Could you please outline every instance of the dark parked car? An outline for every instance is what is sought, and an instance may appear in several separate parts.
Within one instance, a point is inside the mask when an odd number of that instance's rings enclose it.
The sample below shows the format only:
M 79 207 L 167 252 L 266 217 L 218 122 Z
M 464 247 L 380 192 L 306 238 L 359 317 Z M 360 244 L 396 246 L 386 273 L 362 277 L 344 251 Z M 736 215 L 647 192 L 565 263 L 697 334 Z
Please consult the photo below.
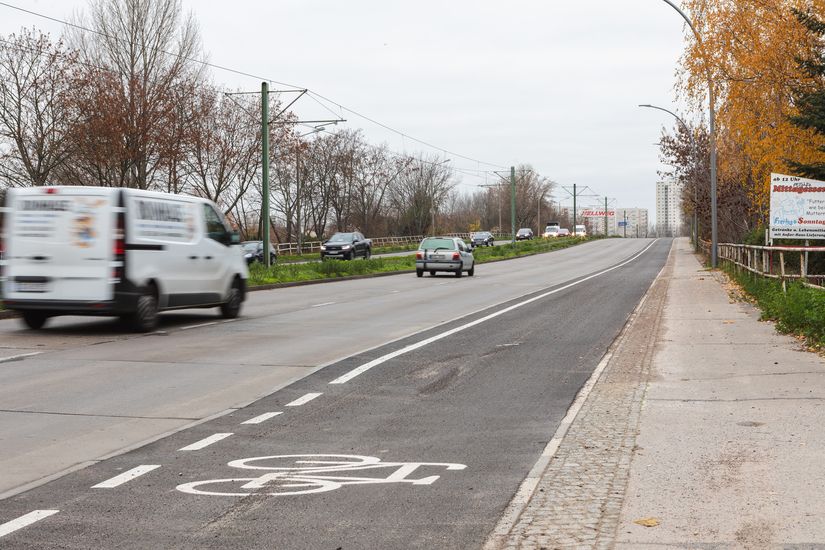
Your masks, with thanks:
M 430 275 L 434 276 L 437 271 L 446 271 L 454 273 L 456 277 L 461 277 L 465 270 L 469 276 L 474 276 L 474 259 L 470 247 L 464 243 L 462 239 L 451 237 L 429 237 L 423 239 L 416 254 L 416 275 L 421 278 L 425 271 L 429 271 Z
M 494 246 L 495 239 L 492 233 L 486 231 L 481 232 L 475 232 L 471 234 L 471 242 L 473 246 Z
M 533 234 L 532 229 L 528 228 L 522 228 L 518 230 L 516 236 L 516 240 L 533 240 Z
M 334 258 L 334 259 L 351 260 L 360 256 L 368 260 L 371 255 L 371 240 L 366 238 L 359 232 L 354 232 L 342 233 L 340 232 L 335 234 L 322 244 L 320 248 L 320 255 L 322 260 Z
M 264 263 L 263 246 L 263 241 L 245 241 L 241 243 L 243 255 L 248 265 L 257 262 Z M 273 264 L 277 261 L 277 252 L 271 243 L 270 245 L 270 263 Z

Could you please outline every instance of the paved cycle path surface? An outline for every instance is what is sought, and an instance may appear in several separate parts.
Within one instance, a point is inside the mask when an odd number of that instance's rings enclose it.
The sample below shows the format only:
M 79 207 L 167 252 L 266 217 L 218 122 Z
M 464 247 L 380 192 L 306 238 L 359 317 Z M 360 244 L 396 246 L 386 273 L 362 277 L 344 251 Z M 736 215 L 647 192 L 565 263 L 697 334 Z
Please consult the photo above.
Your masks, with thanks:
M 247 407 L 0 502 L 0 524 L 32 522 L 0 538 L 3 548 L 479 548 L 558 426 L 566 410 L 663 265 L 671 243 L 660 239 L 633 262 L 570 287 L 566 283 L 534 294 L 536 301 L 516 300 L 331 365 Z M 421 346 L 382 362 L 381 358 L 408 347 Z M 373 365 L 350 379 L 354 368 Z

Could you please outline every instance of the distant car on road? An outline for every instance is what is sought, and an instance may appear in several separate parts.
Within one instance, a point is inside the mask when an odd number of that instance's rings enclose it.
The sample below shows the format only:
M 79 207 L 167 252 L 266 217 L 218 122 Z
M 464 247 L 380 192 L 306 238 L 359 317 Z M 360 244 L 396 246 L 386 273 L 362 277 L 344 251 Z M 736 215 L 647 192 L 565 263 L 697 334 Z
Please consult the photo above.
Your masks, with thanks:
M 516 236 L 516 240 L 532 240 L 534 236 L 532 229 L 528 228 L 522 228 L 518 230 Z
M 357 232 L 342 232 L 336 233 L 321 245 L 320 250 L 320 255 L 322 260 L 333 258 L 333 259 L 352 260 L 360 256 L 366 259 L 371 258 L 371 240 L 364 237 L 362 233 Z
M 565 237 L 570 236 L 570 232 L 569 229 L 565 228 L 559 228 L 557 237 Z
M 474 258 L 470 249 L 460 238 L 450 237 L 429 237 L 422 240 L 416 254 L 416 275 L 421 278 L 425 271 L 429 271 L 430 275 L 434 276 L 437 271 L 444 271 L 453 272 L 456 277 L 461 277 L 465 270 L 469 276 L 474 276 Z
M 494 246 L 495 239 L 492 233 L 487 231 L 483 231 L 481 232 L 475 232 L 471 234 L 471 242 L 473 246 Z
M 247 264 L 249 265 L 255 262 L 264 263 L 263 245 L 263 241 L 243 241 L 241 244 L 243 254 Z M 271 243 L 269 247 L 270 251 L 270 264 L 274 264 L 277 260 L 277 252 Z
M 545 238 L 554 238 L 559 236 L 560 228 L 557 226 L 552 226 L 548 225 L 545 229 L 542 235 Z
M 585 237 L 587 236 L 587 233 L 585 225 L 575 225 L 574 228 L 574 236 Z

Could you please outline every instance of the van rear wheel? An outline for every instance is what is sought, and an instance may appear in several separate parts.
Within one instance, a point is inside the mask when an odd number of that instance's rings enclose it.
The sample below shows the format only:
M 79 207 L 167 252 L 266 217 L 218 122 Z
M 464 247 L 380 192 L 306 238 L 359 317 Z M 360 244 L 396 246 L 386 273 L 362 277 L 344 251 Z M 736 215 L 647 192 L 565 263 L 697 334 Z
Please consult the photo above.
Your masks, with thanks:
M 38 330 L 44 326 L 49 316 L 47 313 L 40 311 L 22 311 L 22 318 L 24 323 L 29 329 Z
M 220 307 L 222 318 L 231 319 L 237 318 L 241 310 L 242 298 L 242 292 L 237 282 L 235 282 L 229 292 L 226 300 Z
M 157 327 L 159 319 L 158 310 L 158 304 L 156 296 L 150 291 L 147 291 L 137 298 L 136 310 L 130 317 L 131 323 L 135 329 L 140 332 L 151 332 Z

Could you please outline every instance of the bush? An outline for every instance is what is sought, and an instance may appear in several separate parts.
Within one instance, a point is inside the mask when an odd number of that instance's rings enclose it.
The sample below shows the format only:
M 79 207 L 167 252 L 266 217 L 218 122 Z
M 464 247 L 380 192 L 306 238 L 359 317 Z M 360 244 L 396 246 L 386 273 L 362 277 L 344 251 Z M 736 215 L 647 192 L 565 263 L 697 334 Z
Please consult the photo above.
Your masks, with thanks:
M 777 329 L 782 332 L 803 335 L 813 346 L 822 347 L 825 343 L 825 291 L 807 287 L 799 282 L 786 283 L 787 292 L 783 292 L 781 281 L 760 277 L 750 273 L 737 274 L 732 270 L 728 270 L 729 275 L 740 284 L 747 294 L 755 300 L 762 312 L 762 318 L 776 322 Z

